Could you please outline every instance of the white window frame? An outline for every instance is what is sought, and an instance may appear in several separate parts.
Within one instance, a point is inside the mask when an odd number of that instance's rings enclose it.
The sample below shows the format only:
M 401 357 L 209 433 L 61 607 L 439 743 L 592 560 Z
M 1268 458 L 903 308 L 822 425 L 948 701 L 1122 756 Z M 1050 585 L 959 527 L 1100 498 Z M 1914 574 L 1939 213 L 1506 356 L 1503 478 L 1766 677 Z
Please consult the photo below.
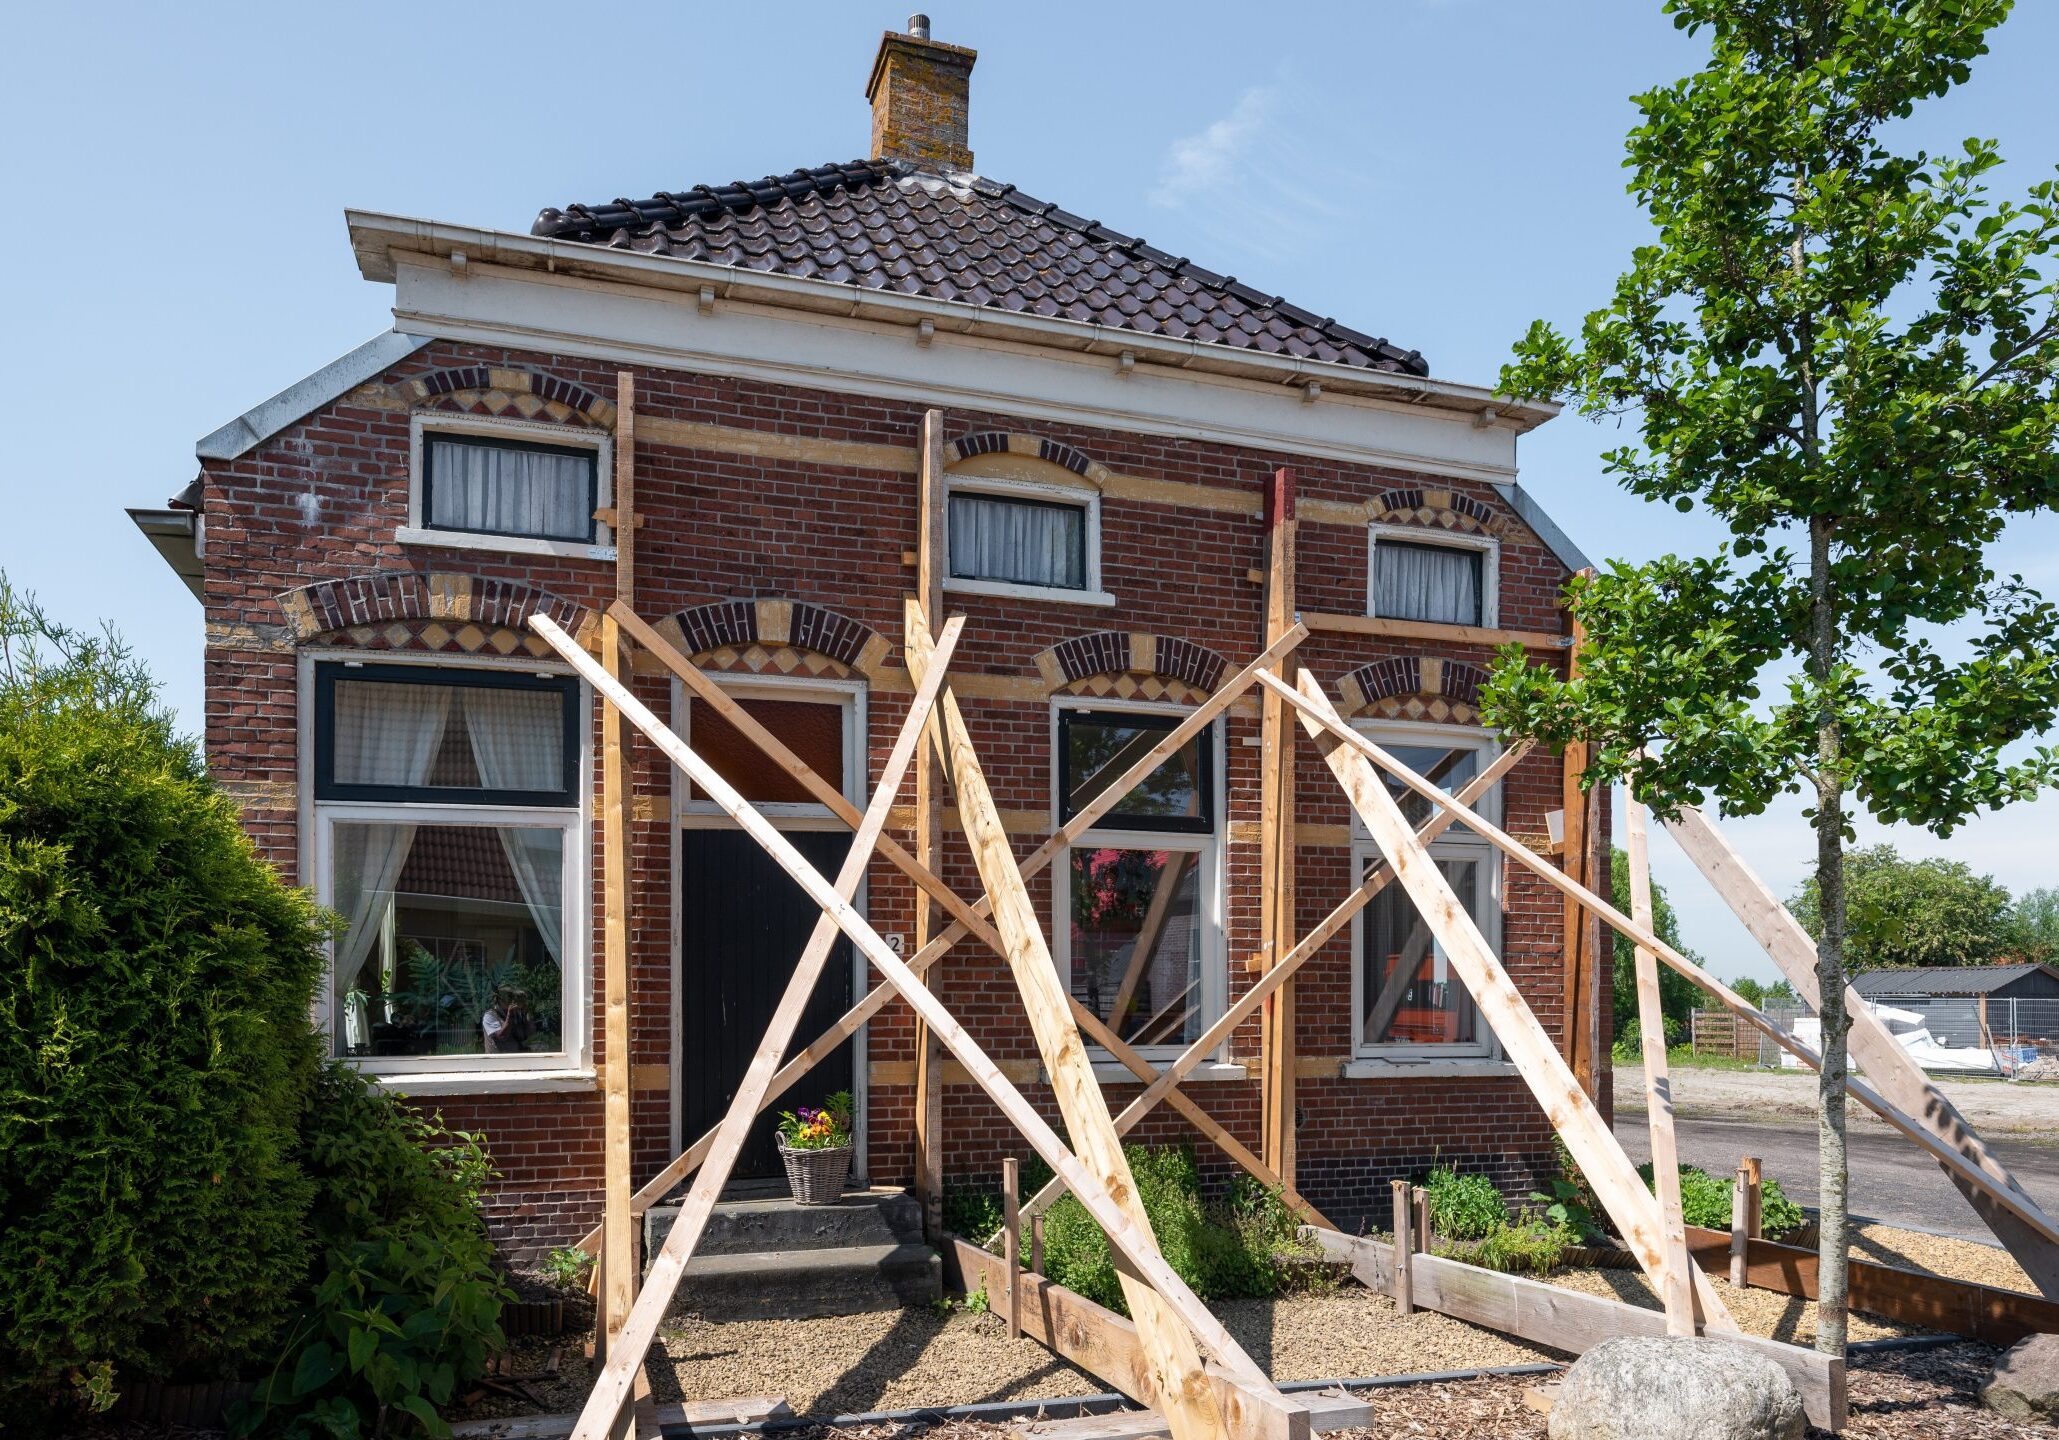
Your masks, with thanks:
M 520 440 L 566 448 L 592 449 L 596 455 L 598 508 L 612 507 L 612 436 L 606 431 L 515 418 L 483 417 L 441 412 L 417 412 L 411 417 L 408 522 L 396 531 L 396 540 L 402 544 L 613 562 L 616 555 L 612 528 L 596 520 L 594 542 L 489 534 L 428 526 L 425 510 L 427 437 L 433 435 L 475 435 L 483 438 Z
M 1409 1073 L 1461 1073 L 1469 1070 L 1497 1074 L 1509 1071 L 1498 1038 L 1476 1005 L 1477 1040 L 1465 1044 L 1372 1043 L 1362 1034 L 1365 1017 L 1364 928 L 1369 907 L 1362 907 L 1351 920 L 1351 1033 L 1353 1061 L 1346 1068 L 1347 1077 L 1390 1075 L 1403 1068 Z M 1434 859 L 1468 859 L 1480 864 L 1481 912 L 1474 918 L 1491 948 L 1500 956 L 1503 947 L 1504 871 L 1500 852 L 1484 839 L 1455 824 L 1427 847 Z M 1503 749 L 1497 732 L 1477 727 L 1360 720 L 1353 727 L 1377 744 L 1465 748 L 1477 752 L 1477 775 L 1493 763 Z M 1351 875 L 1362 876 L 1383 858 L 1355 813 L 1351 823 Z M 1488 823 L 1500 825 L 1502 781 L 1473 806 Z
M 685 1066 L 681 1017 L 677 1000 L 683 988 L 683 865 L 679 835 L 685 829 L 738 829 L 736 822 L 710 799 L 693 798 L 691 781 L 677 765 L 671 765 L 670 961 L 672 1005 L 669 1020 L 671 1141 L 675 1153 L 686 1148 L 683 1130 Z M 844 798 L 862 809 L 870 799 L 868 685 L 864 681 L 709 672 L 709 677 L 732 699 L 762 698 L 839 704 L 844 710 Z M 854 1133 L 853 1174 L 860 1182 L 869 1176 L 869 1023 L 852 1034 Z M 822 804 L 793 802 L 755 805 L 756 809 L 779 829 L 848 831 L 850 827 Z M 694 699 L 676 676 L 670 683 L 671 729 L 690 745 Z M 852 948 L 853 995 L 862 996 L 868 988 L 869 964 L 855 944 Z M 862 880 L 850 903 L 858 916 L 869 919 L 869 881 Z
M 1395 618 L 1418 624 L 1447 625 L 1454 629 L 1499 627 L 1499 541 L 1491 536 L 1433 531 L 1421 526 L 1372 523 L 1369 528 L 1366 586 L 1366 615 L 1375 618 Z M 1477 627 L 1451 622 L 1421 620 L 1414 617 L 1384 617 L 1379 615 L 1376 603 L 1380 543 L 1383 538 L 1394 543 L 1472 551 L 1482 553 L 1481 618 Z
M 948 592 L 1096 606 L 1114 606 L 1115 598 L 1103 589 L 1101 551 L 1101 498 L 1098 489 L 1028 479 L 953 473 L 946 476 L 942 545 L 943 588 Z M 1084 511 L 1085 588 L 1078 589 L 956 577 L 950 573 L 949 495 L 961 493 L 1065 505 Z
M 432 825 L 533 825 L 557 827 L 564 831 L 563 913 L 559 963 L 563 984 L 560 1033 L 565 1048 L 558 1053 L 435 1057 L 342 1057 L 371 1078 L 411 1094 L 591 1090 L 595 1081 L 592 1036 L 591 892 L 592 694 L 582 683 L 574 716 L 580 757 L 572 807 L 550 807 L 317 800 L 314 789 L 316 664 L 405 665 L 436 671 L 491 669 L 560 677 L 573 672 L 562 664 L 498 657 L 453 657 L 403 652 L 319 649 L 301 652 L 299 671 L 299 774 L 302 870 L 321 904 L 334 906 L 334 827 L 339 823 L 412 823 Z M 329 1054 L 336 1052 L 333 940 L 312 1015 Z
M 1227 756 L 1222 719 L 1210 723 L 1214 737 L 1212 788 L 1216 813 L 1211 833 L 1123 829 L 1117 824 L 1097 825 L 1080 834 L 1052 864 L 1051 952 L 1062 985 L 1070 991 L 1070 850 L 1076 846 L 1099 845 L 1115 848 L 1179 851 L 1200 856 L 1197 896 L 1201 920 L 1202 1028 L 1212 1025 L 1227 1008 L 1228 970 L 1225 881 Z M 1062 825 L 1060 715 L 1068 711 L 1122 712 L 1184 718 L 1192 708 L 1178 705 L 1087 696 L 1055 696 L 1049 717 L 1050 799 L 1053 832 Z M 1225 1062 L 1226 1042 L 1216 1050 L 1215 1060 L 1197 1067 L 1189 1079 L 1242 1079 L 1246 1067 Z M 1134 1080 L 1135 1076 L 1102 1046 L 1089 1045 L 1089 1055 L 1101 1078 Z M 1159 1064 L 1175 1059 L 1191 1042 L 1182 1040 L 1133 1047 L 1140 1056 Z

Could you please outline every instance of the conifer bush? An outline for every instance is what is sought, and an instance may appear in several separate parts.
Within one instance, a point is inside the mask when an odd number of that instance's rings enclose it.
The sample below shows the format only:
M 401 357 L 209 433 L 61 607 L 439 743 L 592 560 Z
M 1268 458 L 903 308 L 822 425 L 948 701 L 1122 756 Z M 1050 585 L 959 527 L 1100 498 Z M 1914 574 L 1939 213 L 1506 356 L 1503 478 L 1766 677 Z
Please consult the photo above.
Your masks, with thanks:
M 54 624 L 0 577 L 0 1157 L 0 1424 L 71 1405 L 111 1404 L 117 1374 L 190 1380 L 235 1373 L 270 1348 L 307 1282 L 311 1243 L 302 1224 L 315 1190 L 294 1160 L 295 1135 L 321 1056 L 308 1011 L 323 965 L 324 920 L 309 898 L 283 884 L 240 830 L 236 808 L 210 785 L 193 743 L 180 738 L 148 675 L 112 637 L 90 637 Z

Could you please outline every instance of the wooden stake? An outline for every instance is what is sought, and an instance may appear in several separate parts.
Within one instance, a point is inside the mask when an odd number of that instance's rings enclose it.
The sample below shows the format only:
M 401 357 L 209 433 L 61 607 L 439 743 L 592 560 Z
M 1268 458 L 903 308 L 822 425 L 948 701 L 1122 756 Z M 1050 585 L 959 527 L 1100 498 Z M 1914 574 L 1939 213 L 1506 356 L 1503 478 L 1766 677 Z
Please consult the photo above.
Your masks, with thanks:
M 1734 1288 L 1744 1289 L 1747 1281 L 1749 1228 L 1748 1191 L 1749 1178 L 1745 1164 L 1741 1161 L 1734 1176 L 1731 1215 L 1730 1260 L 1729 1281 Z
M 1763 1228 L 1762 1159 L 1755 1156 L 1746 1156 L 1741 1159 L 1740 1167 L 1746 1199 L 1745 1221 L 1747 1237 L 1751 1239 L 1762 1238 Z
M 1294 878 L 1296 809 L 1294 796 L 1295 728 L 1285 704 L 1267 696 L 1261 711 L 1260 923 L 1263 969 L 1279 966 L 1295 936 Z M 1294 988 L 1290 977 L 1268 999 L 1261 1029 L 1261 1150 L 1266 1162 L 1292 1189 L 1294 1165 Z M 1296 491 L 1294 471 L 1282 466 L 1274 471 L 1266 496 L 1267 560 L 1265 595 L 1265 636 L 1269 645 L 1296 623 Z M 1285 677 L 1284 660 L 1275 673 Z
M 1032 1216 L 1030 1222 L 1030 1269 L 1039 1276 L 1045 1275 L 1044 1225 L 1042 1216 Z
M 1414 1215 L 1412 1230 L 1413 1249 L 1426 1253 L 1431 1250 L 1433 1243 L 1433 1230 L 1427 1190 L 1421 1186 L 1414 1186 L 1410 1192 Z
M 1650 1146 L 1663 1240 L 1665 1271 L 1659 1291 L 1671 1335 L 1690 1336 L 1695 1333 L 1694 1267 L 1686 1242 L 1662 1002 L 1655 955 L 1641 944 L 1635 948 L 1635 974 Z M 1652 927 L 1654 914 L 1649 868 L 1646 809 L 1634 796 L 1626 797 L 1626 852 L 1632 916 L 1641 926 Z
M 1022 1291 L 1020 1261 L 1021 1253 L 1019 1216 L 1020 1182 L 1018 1159 L 1011 1157 L 1004 1158 L 1002 1165 L 1004 1250 L 1003 1259 L 1008 1282 L 1005 1302 L 1009 1338 L 1020 1338 L 1022 1332 L 1020 1304 Z
M 1411 1258 L 1415 1248 L 1413 1237 L 1410 1188 L 1406 1179 L 1396 1179 L 1391 1182 L 1394 1232 L 1392 1297 L 1399 1313 L 1406 1316 L 1413 1313 L 1411 1273 Z
M 944 413 L 934 409 L 925 412 L 922 423 L 918 492 L 917 599 L 925 624 L 934 630 L 942 615 L 947 492 Z M 925 1233 L 933 1245 L 941 1242 L 944 1173 L 942 1047 L 919 1019 L 915 1031 L 916 1079 L 914 1113 L 917 1192 L 923 1208 Z M 931 875 L 941 872 L 942 786 L 934 744 L 922 746 L 915 773 L 915 858 Z M 915 897 L 915 949 L 921 952 L 936 932 L 936 917 L 928 892 L 918 885 Z M 940 984 L 941 970 L 933 967 L 923 978 L 933 990 Z

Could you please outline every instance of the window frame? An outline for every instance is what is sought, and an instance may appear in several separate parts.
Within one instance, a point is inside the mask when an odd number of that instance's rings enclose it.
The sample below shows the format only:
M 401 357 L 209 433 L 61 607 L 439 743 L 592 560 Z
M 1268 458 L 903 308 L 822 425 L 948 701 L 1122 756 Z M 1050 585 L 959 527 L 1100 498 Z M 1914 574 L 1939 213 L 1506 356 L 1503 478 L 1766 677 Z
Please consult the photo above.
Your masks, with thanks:
M 1370 523 L 1368 527 L 1368 556 L 1366 576 L 1366 613 L 1370 618 L 1392 619 L 1406 623 L 1445 626 L 1455 630 L 1474 628 L 1492 629 L 1500 627 L 1498 581 L 1500 545 L 1494 536 L 1429 531 L 1423 526 Z M 1390 543 L 1478 552 L 1481 556 L 1481 595 L 1480 618 L 1476 624 L 1379 615 L 1377 605 L 1379 550 L 1382 539 Z
M 1204 1029 L 1222 1015 L 1228 1004 L 1228 946 L 1226 884 L 1228 826 L 1224 809 L 1226 748 L 1219 741 L 1225 721 L 1219 716 L 1196 737 L 1204 743 L 1205 799 L 1213 809 L 1212 827 L 1207 831 L 1138 828 L 1110 815 L 1072 840 L 1052 865 L 1051 954 L 1062 985 L 1071 993 L 1070 934 L 1071 849 L 1089 845 L 1125 849 L 1175 850 L 1198 855 L 1197 906 L 1201 927 L 1201 1024 Z M 1063 825 L 1062 718 L 1069 712 L 1115 712 L 1169 718 L 1176 724 L 1193 712 L 1190 707 L 1157 702 L 1113 700 L 1091 696 L 1054 696 L 1050 721 L 1051 787 L 1050 804 L 1054 832 Z M 1133 1047 L 1138 1055 L 1159 1064 L 1176 1058 L 1191 1042 L 1179 1040 Z M 1105 1046 L 1089 1044 L 1090 1060 L 1104 1067 L 1117 1063 Z M 1227 1052 L 1228 1039 L 1215 1053 L 1218 1060 Z
M 1220 792 L 1216 777 L 1215 727 L 1213 723 L 1193 739 L 1200 751 L 1199 776 L 1203 817 L 1197 819 L 1175 816 L 1117 816 L 1111 812 L 1095 827 L 1161 834 L 1210 835 L 1219 828 Z M 1077 697 L 1081 703 L 1062 705 L 1054 708 L 1056 738 L 1053 753 L 1054 815 L 1061 826 L 1073 817 L 1068 805 L 1070 790 L 1070 751 L 1067 742 L 1069 727 L 1081 717 L 1108 715 L 1145 716 L 1154 719 L 1170 718 L 1171 724 L 1147 727 L 1168 735 L 1176 727 L 1185 710 L 1156 712 L 1094 697 Z
M 1031 479 L 954 472 L 946 474 L 942 526 L 943 589 L 952 592 L 1077 604 L 1114 605 L 1114 597 L 1103 590 L 1101 554 L 1101 499 L 1099 490 Z M 1048 586 L 952 575 L 950 571 L 950 497 L 961 493 L 1032 504 L 1081 510 L 1084 516 L 1082 531 L 1085 587 L 1081 588 Z
M 861 809 L 869 789 L 866 768 L 867 684 L 863 680 L 709 672 L 710 676 L 730 699 L 741 700 L 754 698 L 839 705 L 843 712 L 844 795 Z M 735 821 L 712 800 L 697 795 L 689 778 L 673 766 L 673 813 L 675 828 L 735 828 Z M 826 805 L 814 802 L 752 802 L 754 810 L 784 829 L 850 829 Z M 692 715 L 697 701 L 676 678 L 672 685 L 672 729 L 691 747 Z
M 407 1057 L 339 1056 L 372 1080 L 415 1094 L 590 1091 L 595 1079 L 592 1031 L 592 848 L 593 699 L 567 666 L 532 659 L 381 653 L 377 666 L 435 671 L 441 681 L 454 672 L 510 672 L 570 680 L 577 690 L 571 734 L 577 750 L 570 801 L 543 806 L 325 798 L 317 797 L 315 720 L 318 667 L 374 668 L 361 651 L 310 648 L 300 656 L 299 805 L 301 874 L 321 904 L 334 905 L 334 827 L 341 823 L 556 827 L 563 831 L 560 1033 L 560 1052 Z M 327 942 L 322 984 L 310 1009 L 328 1055 L 335 1055 L 340 1019 L 334 1001 L 336 941 Z
M 594 478 L 590 490 L 595 512 L 612 506 L 612 436 L 607 432 L 542 421 L 418 411 L 411 417 L 408 520 L 395 534 L 399 543 L 609 561 L 616 559 L 613 528 L 594 518 L 590 539 L 572 540 L 433 526 L 429 522 L 430 436 L 460 436 L 510 448 L 554 451 L 591 450 L 594 456 Z
M 1365 926 L 1370 906 L 1361 906 L 1350 922 L 1350 1028 L 1352 1061 L 1377 1067 L 1440 1065 L 1500 1066 L 1504 1061 L 1500 1040 L 1475 1003 L 1477 1039 L 1467 1043 L 1374 1042 L 1365 1037 Z M 1473 918 L 1495 954 L 1503 954 L 1505 919 L 1505 869 L 1500 852 L 1487 840 L 1455 824 L 1427 847 L 1433 859 L 1470 859 L 1480 864 L 1480 910 Z M 1479 774 L 1492 764 L 1504 748 L 1498 733 L 1487 728 L 1374 720 L 1354 720 L 1352 728 L 1381 745 L 1464 747 L 1475 751 Z M 1383 858 L 1355 812 L 1350 823 L 1351 875 L 1362 877 Z M 1500 824 L 1505 777 L 1472 807 L 1490 824 Z

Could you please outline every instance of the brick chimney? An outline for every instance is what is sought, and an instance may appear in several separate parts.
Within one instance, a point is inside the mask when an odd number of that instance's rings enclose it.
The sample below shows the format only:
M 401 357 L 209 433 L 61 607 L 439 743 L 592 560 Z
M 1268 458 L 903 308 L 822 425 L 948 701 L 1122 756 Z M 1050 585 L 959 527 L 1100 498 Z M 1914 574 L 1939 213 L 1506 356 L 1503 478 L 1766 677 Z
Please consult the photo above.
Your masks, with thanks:
M 907 34 L 885 33 L 877 53 L 865 94 L 872 107 L 872 159 L 903 160 L 933 170 L 971 170 L 974 157 L 968 145 L 969 77 L 978 52 L 932 40 L 927 15 L 911 15 Z

